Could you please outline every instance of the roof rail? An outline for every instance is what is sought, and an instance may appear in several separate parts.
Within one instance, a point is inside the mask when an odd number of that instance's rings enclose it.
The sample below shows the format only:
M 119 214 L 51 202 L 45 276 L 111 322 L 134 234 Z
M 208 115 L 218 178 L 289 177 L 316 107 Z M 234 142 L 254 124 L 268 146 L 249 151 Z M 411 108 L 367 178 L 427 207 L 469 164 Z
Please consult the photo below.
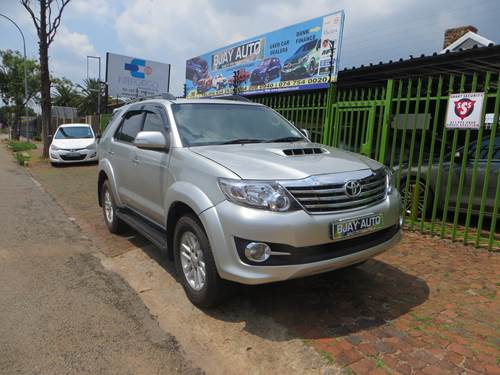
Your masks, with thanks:
M 210 98 L 213 99 L 230 100 L 237 101 L 248 102 L 252 102 L 252 101 L 245 97 L 240 95 L 230 95 L 226 96 L 222 96 Z
M 176 100 L 176 97 L 173 95 L 169 93 L 160 93 L 158 94 L 147 96 L 136 98 L 126 102 L 126 104 L 128 104 L 142 101 L 152 99 L 159 99 L 172 100 Z

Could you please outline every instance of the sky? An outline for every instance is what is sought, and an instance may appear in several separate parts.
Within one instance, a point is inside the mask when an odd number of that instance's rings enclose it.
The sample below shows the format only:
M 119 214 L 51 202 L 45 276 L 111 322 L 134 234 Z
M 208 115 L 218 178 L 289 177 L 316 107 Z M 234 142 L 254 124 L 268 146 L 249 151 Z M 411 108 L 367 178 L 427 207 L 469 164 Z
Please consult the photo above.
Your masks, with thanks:
M 500 0 L 422 0 L 416 1 L 394 0 L 259 0 L 237 1 L 233 0 L 71 0 L 64 13 L 61 25 L 55 40 L 49 51 L 51 73 L 55 76 L 68 78 L 79 84 L 87 77 L 86 55 L 102 57 L 102 77 L 104 77 L 106 52 L 128 55 L 172 64 L 170 88 L 174 95 L 182 94 L 185 72 L 185 61 L 190 58 L 237 41 L 339 10 L 344 10 L 346 14 L 343 44 L 340 59 L 340 68 L 357 66 L 432 53 L 442 49 L 444 31 L 448 28 L 471 24 L 478 28 L 480 34 L 496 43 L 500 43 L 500 29 L 497 24 L 500 11 Z M 0 12 L 15 20 L 25 33 L 28 57 L 38 57 L 38 44 L 33 24 L 28 14 L 17 0 L 0 0 Z M 18 31 L 12 24 L 0 17 L 0 49 L 22 50 L 22 41 Z M 97 61 L 90 61 L 90 77 L 97 77 Z

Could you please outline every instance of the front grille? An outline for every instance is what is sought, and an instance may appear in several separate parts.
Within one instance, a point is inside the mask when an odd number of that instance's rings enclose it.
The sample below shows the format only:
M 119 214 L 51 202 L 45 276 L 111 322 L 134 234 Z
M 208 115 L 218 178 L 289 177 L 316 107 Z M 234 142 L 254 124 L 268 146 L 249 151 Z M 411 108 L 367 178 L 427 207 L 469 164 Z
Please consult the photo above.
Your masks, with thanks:
M 84 154 L 76 156 L 63 155 L 60 155 L 60 156 L 63 160 L 70 161 L 77 161 L 85 159 L 86 155 Z
M 361 192 L 356 197 L 352 197 L 347 194 L 345 186 L 346 182 L 352 179 L 345 179 L 344 181 L 326 184 L 325 183 L 307 186 L 302 185 L 298 186 L 287 185 L 286 188 L 294 197 L 308 212 L 315 213 L 320 213 L 335 212 L 365 207 L 379 202 L 385 199 L 386 193 L 386 176 L 385 171 L 381 170 L 361 179 L 353 179 L 361 184 Z

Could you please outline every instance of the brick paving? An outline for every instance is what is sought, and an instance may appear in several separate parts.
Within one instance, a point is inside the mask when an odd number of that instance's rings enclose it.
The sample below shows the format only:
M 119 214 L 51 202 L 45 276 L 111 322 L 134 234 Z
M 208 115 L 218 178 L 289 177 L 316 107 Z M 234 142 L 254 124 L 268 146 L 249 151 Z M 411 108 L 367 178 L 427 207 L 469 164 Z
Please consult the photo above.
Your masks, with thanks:
M 291 281 L 293 291 L 281 292 L 279 304 L 271 302 L 273 292 L 268 292 L 268 300 L 260 297 L 261 310 L 292 330 L 334 361 L 344 366 L 348 373 L 366 374 L 387 373 L 416 374 L 500 374 L 500 307 L 498 291 L 500 284 L 500 255 L 407 232 L 404 241 L 394 249 L 368 262 L 357 270 L 342 271 L 301 280 Z M 267 286 L 277 292 L 279 286 Z
M 405 238 L 397 247 L 356 269 L 335 272 L 287 282 L 242 289 L 243 296 L 258 313 L 272 318 L 289 329 L 295 336 L 313 346 L 329 359 L 343 366 L 346 373 L 367 374 L 500 374 L 500 253 L 493 253 L 413 233 L 405 233 Z M 96 200 L 96 177 L 95 166 L 54 168 L 42 163 L 30 169 L 34 176 L 77 222 L 85 233 L 101 244 L 106 256 L 116 256 L 133 248 L 147 246 L 146 241 L 132 232 L 120 237 L 109 235 L 104 225 Z M 249 321 L 246 329 L 252 334 L 265 335 Z

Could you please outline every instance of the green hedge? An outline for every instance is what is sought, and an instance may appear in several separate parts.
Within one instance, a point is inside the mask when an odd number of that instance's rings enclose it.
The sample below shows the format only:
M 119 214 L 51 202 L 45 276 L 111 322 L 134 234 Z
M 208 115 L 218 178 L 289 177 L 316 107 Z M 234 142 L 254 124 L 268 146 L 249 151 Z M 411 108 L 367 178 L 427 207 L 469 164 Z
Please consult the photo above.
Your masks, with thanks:
M 32 143 L 33 142 L 19 141 L 9 141 L 8 145 L 10 149 L 14 152 L 20 152 L 32 150 L 37 148 L 36 144 Z

